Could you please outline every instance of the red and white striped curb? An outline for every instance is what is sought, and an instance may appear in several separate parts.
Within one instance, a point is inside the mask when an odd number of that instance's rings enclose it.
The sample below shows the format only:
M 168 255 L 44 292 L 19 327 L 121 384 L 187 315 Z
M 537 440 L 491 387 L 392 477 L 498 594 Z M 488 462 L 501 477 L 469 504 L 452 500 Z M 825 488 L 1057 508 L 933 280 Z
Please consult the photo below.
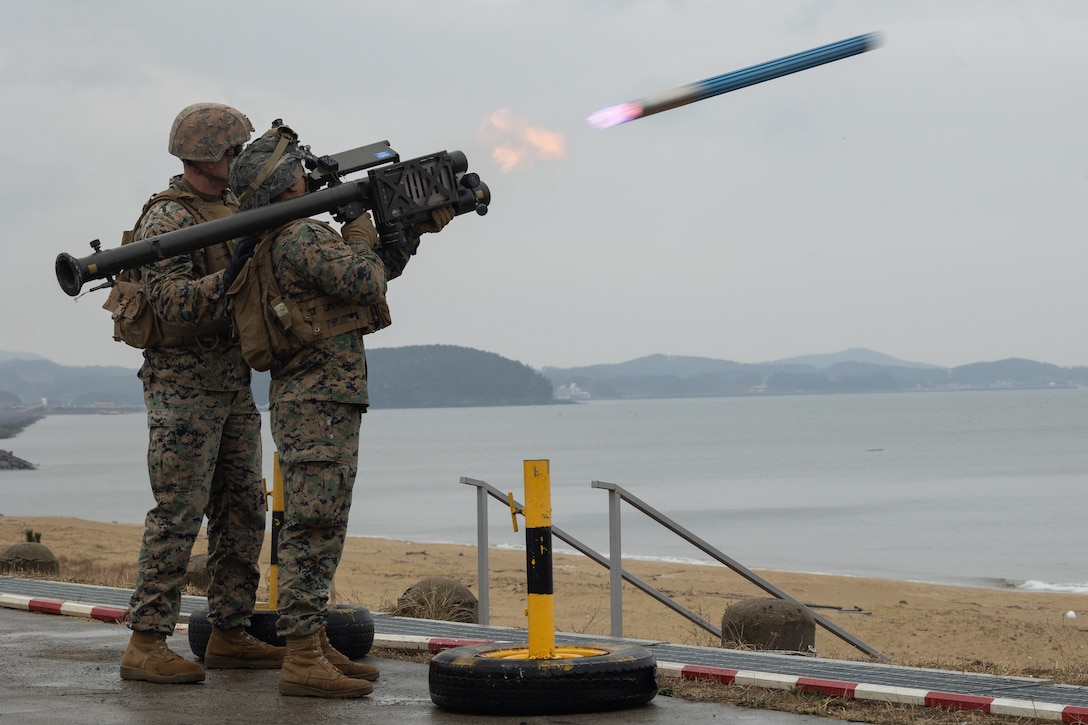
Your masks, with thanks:
M 11 594 L 0 593 L 0 606 L 10 608 L 43 613 L 85 617 L 98 620 L 115 623 L 121 622 L 126 614 L 126 610 L 112 607 L 34 597 L 29 597 Z
M 690 680 L 711 680 L 727 684 L 749 685 L 773 689 L 789 689 L 845 698 L 961 710 L 977 711 L 987 714 L 1026 717 L 1070 723 L 1088 723 L 1088 708 L 1016 699 L 967 695 L 921 689 L 782 675 L 768 673 L 657 661 L 659 674 Z
M 845 698 L 951 709 L 976 711 L 989 714 L 1088 724 L 1088 707 L 1072 706 L 1007 698 L 977 696 L 919 689 L 815 678 L 658 661 L 658 670 L 661 675 L 691 680 L 710 680 L 728 684 L 748 685 L 772 689 L 789 689 Z M 128 611 L 119 608 L 42 598 L 0 593 L 0 606 L 34 612 L 84 617 L 114 623 L 122 622 Z M 437 652 L 455 647 L 492 643 L 499 640 L 414 636 L 376 633 L 373 646 L 413 651 Z M 180 633 L 187 631 L 187 623 L 179 623 L 175 629 Z
M 436 653 L 448 649 L 464 646 L 483 644 L 488 644 L 498 641 L 489 639 L 467 639 L 443 637 L 421 637 L 412 635 L 376 634 L 373 642 L 373 646 L 402 650 Z

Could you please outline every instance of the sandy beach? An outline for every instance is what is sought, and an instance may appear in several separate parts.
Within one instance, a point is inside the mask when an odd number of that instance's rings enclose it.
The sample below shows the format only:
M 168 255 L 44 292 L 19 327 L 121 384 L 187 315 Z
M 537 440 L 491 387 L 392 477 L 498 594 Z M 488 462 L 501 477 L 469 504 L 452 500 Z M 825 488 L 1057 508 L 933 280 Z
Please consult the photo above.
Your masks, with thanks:
M 1078 682 L 1088 668 L 1088 596 L 947 586 L 866 578 L 759 570 L 759 575 L 816 611 L 841 628 L 898 664 L 1019 674 L 1044 674 Z M 476 547 L 416 543 L 351 536 L 336 579 L 337 600 L 384 612 L 412 584 L 432 576 L 454 579 L 478 594 Z M 93 572 L 105 584 L 130 587 L 143 526 L 54 517 L 0 517 L 0 551 L 25 539 L 26 529 L 42 532 L 41 543 L 49 547 L 61 562 L 62 578 L 75 578 L 75 572 Z M 625 568 L 711 623 L 719 626 L 724 609 L 738 600 L 769 595 L 725 567 L 626 560 Z M 555 625 L 560 631 L 609 634 L 609 572 L 589 559 L 577 554 L 554 557 Z M 720 644 L 709 633 L 626 583 L 623 598 L 624 636 L 709 646 Z M 523 550 L 490 550 L 490 624 L 526 627 L 525 555 Z M 865 654 L 818 626 L 815 646 L 822 657 L 868 660 Z M 199 540 L 195 552 L 206 549 L 204 539 Z M 268 539 L 261 560 L 268 562 Z

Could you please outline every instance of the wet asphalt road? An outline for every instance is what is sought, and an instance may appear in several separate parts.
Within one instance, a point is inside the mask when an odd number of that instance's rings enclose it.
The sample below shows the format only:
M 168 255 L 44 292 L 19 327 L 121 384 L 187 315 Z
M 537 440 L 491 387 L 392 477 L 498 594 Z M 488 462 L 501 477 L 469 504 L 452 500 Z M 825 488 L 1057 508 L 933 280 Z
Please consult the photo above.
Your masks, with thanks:
M 186 685 L 161 685 L 121 680 L 117 669 L 130 632 L 124 626 L 85 619 L 0 608 L 0 725 L 51 725 L 59 723 L 99 723 L 115 725 L 205 723 L 289 723 L 293 725 L 332 723 L 393 723 L 406 725 L 468 723 L 551 725 L 613 723 L 622 725 L 732 723 L 792 725 L 828 722 L 822 718 L 681 701 L 659 695 L 647 706 L 618 712 L 548 716 L 477 716 L 443 711 L 431 703 L 427 665 L 398 660 L 369 658 L 383 671 L 371 697 L 354 700 L 331 700 L 279 696 L 277 689 L 277 670 L 209 670 L 205 683 Z M 174 636 L 168 642 L 177 653 L 192 658 L 185 636 Z

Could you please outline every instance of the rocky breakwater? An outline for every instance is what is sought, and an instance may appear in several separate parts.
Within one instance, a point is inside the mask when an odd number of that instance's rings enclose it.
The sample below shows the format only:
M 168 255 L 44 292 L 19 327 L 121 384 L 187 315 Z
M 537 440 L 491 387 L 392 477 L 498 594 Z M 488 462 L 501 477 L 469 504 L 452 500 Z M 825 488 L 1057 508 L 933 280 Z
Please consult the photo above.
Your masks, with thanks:
M 0 470 L 28 470 L 37 468 L 34 464 L 27 461 L 16 456 L 10 451 L 0 450 Z
M 16 410 L 0 410 L 0 439 L 12 438 L 25 428 L 42 418 L 40 411 Z M 10 451 L 0 450 L 0 470 L 26 470 L 37 468 L 34 464 L 20 458 Z

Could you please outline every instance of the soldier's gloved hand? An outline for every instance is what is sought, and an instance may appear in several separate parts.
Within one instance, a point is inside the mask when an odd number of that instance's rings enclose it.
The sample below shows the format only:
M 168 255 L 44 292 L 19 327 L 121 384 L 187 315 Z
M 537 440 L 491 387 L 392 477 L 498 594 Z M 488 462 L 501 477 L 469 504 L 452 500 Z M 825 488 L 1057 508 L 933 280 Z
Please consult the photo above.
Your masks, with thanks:
M 453 219 L 455 215 L 452 207 L 442 207 L 431 212 L 431 220 L 417 223 L 413 225 L 413 229 L 417 234 L 430 233 L 438 233 Z
M 371 248 L 375 248 L 378 244 L 378 233 L 373 223 L 369 212 L 364 211 L 360 216 L 343 225 L 340 232 L 346 241 L 365 241 Z
M 229 290 L 235 280 L 248 260 L 252 257 L 256 246 L 259 242 L 259 237 L 255 236 L 248 236 L 241 239 L 236 245 L 231 258 L 223 273 L 224 290 Z

